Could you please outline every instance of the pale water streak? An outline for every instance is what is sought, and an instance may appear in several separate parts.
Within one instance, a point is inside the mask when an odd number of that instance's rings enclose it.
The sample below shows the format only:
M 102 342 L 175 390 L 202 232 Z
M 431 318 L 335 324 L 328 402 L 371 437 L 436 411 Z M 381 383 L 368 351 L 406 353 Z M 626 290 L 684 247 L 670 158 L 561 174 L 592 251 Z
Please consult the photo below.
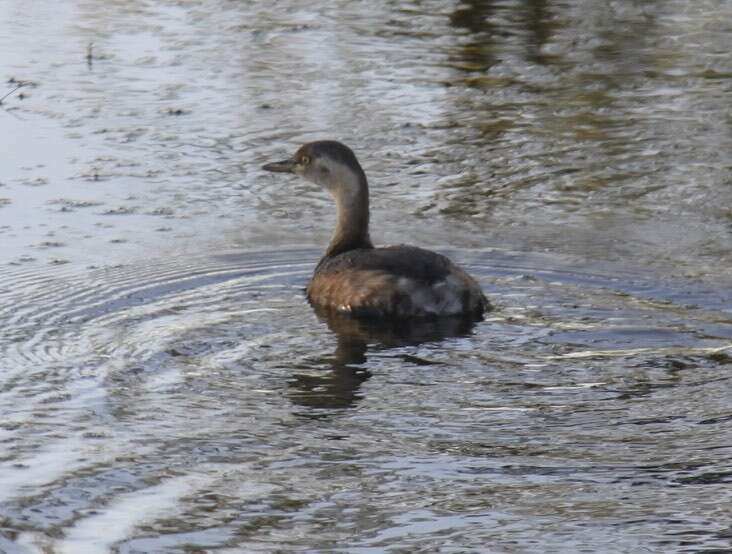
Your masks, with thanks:
M 170 517 L 183 497 L 194 494 L 204 488 L 214 477 L 205 474 L 200 476 L 190 475 L 171 478 L 157 485 L 124 495 L 114 500 L 112 504 L 104 507 L 102 512 L 82 519 L 69 530 L 66 538 L 55 546 L 55 550 L 61 554 L 94 554 L 108 551 L 115 543 L 128 537 L 136 526 L 147 521 L 163 517 Z

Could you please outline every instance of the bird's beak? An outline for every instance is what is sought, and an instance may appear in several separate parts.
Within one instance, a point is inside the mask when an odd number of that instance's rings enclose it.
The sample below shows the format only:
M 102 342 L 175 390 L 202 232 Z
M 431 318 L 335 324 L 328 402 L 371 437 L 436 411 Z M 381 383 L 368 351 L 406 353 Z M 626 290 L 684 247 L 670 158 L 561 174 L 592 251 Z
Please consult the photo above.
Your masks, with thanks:
M 262 167 L 263 170 L 274 172 L 289 173 L 294 173 L 294 169 L 296 165 L 296 161 L 293 159 L 287 159 L 282 161 L 270 163 L 263 166 Z

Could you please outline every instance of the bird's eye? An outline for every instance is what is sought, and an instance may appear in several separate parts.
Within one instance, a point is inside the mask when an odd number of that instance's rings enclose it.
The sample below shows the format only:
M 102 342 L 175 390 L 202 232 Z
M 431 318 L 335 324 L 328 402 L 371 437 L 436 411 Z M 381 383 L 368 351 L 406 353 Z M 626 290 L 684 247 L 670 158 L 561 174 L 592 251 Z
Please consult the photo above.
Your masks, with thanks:
M 306 156 L 304 156 L 300 159 L 300 163 L 303 165 L 309 165 L 310 161 L 310 157 Z

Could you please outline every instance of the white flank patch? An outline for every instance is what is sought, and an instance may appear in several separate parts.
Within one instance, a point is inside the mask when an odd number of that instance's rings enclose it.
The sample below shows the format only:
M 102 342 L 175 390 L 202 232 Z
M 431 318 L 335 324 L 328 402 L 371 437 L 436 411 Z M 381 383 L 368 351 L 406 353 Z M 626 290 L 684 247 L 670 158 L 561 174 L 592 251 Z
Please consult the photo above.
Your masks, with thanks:
M 409 296 L 413 305 L 418 309 L 428 313 L 440 315 L 456 314 L 462 312 L 462 300 L 463 286 L 461 282 L 452 276 L 448 276 L 446 280 L 437 282 L 430 287 L 419 286 L 411 279 L 402 277 L 398 281 L 397 285 L 401 291 Z

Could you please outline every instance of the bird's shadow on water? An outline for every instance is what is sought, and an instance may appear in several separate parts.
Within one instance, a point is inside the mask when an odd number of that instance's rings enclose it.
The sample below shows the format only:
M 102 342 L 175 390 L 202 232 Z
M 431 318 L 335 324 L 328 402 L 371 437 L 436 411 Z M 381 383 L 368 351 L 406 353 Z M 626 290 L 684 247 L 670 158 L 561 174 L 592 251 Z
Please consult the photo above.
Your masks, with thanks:
M 366 365 L 369 353 L 377 352 L 381 353 L 407 346 L 415 346 L 429 342 L 437 342 L 450 338 L 465 337 L 471 334 L 476 324 L 473 319 L 458 317 L 447 317 L 431 319 L 399 320 L 360 319 L 330 311 L 314 308 L 315 314 L 336 337 L 336 348 L 332 355 L 320 357 L 315 360 L 318 370 L 313 370 L 312 364 L 308 364 L 308 371 L 296 372 L 291 381 L 288 396 L 295 405 L 313 409 L 302 415 L 309 417 L 326 417 L 329 410 L 353 407 L 362 399 L 361 385 L 373 376 Z M 431 362 L 403 353 L 400 357 L 407 363 L 432 366 Z

